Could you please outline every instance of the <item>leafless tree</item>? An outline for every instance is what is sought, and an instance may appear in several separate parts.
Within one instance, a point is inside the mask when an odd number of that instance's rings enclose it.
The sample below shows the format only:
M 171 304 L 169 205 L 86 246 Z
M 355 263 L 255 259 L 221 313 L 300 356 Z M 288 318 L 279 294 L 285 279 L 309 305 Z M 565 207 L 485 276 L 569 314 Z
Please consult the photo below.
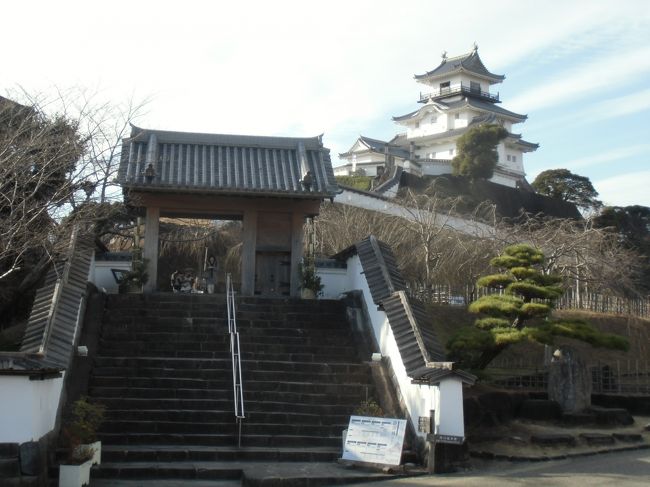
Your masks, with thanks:
M 68 243 L 67 237 L 72 224 L 81 223 L 89 225 L 106 218 L 106 211 L 100 211 L 101 205 L 93 204 L 95 193 L 99 202 L 107 201 L 107 191 L 117 168 L 121 143 L 120 139 L 132 116 L 138 114 L 143 105 L 130 102 L 122 112 L 108 104 L 98 104 L 81 90 L 59 91 L 55 97 L 32 96 L 24 92 L 12 92 L 11 99 L 0 97 L 0 315 L 10 308 L 13 301 L 36 284 L 52 260 Z
M 57 240 L 54 235 L 55 217 L 63 205 L 67 203 L 75 192 L 75 182 L 69 175 L 74 171 L 75 163 L 82 154 L 85 141 L 79 131 L 76 121 L 59 116 L 48 118 L 38 108 L 24 106 L 0 97 L 0 282 L 21 269 L 26 257 L 36 250 L 50 256 L 54 250 L 53 243 Z
M 505 221 L 499 222 L 497 236 L 506 245 L 521 242 L 531 243 L 541 249 L 546 256 L 546 272 L 558 272 L 566 278 L 567 284 L 575 289 L 577 295 L 587 292 L 602 292 L 622 296 L 637 295 L 639 274 L 638 257 L 635 252 L 624 248 L 612 233 L 594 227 L 591 220 L 582 220 L 554 219 L 524 216 L 515 223 Z

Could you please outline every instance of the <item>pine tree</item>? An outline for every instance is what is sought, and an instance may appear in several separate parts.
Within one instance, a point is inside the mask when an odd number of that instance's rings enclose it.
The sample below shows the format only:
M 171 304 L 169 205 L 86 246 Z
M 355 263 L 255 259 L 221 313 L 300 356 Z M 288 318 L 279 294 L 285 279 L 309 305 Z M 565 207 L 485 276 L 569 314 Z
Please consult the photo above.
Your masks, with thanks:
M 465 176 L 474 179 L 487 179 L 491 178 L 498 162 L 498 155 L 496 147 L 500 141 L 507 137 L 508 133 L 501 125 L 495 124 L 486 124 L 477 126 L 471 128 L 457 140 L 457 147 L 458 155 L 452 159 L 451 163 L 452 167 L 453 175 Z
M 463 362 L 465 366 L 474 369 L 484 369 L 495 357 L 512 344 L 527 340 L 543 344 L 552 344 L 555 336 L 564 336 L 584 341 L 594 346 L 626 350 L 629 345 L 623 337 L 602 333 L 582 320 L 564 320 L 556 321 L 549 319 L 555 301 L 563 294 L 562 279 L 559 275 L 545 273 L 541 271 L 544 261 L 544 254 L 538 249 L 526 244 L 517 244 L 505 248 L 503 254 L 491 260 L 491 265 L 499 269 L 500 273 L 484 276 L 477 281 L 478 286 L 500 291 L 499 293 L 481 297 L 469 306 L 469 311 L 481 315 L 472 327 L 461 330 L 448 344 L 453 359 Z M 529 323 L 534 317 L 536 324 Z

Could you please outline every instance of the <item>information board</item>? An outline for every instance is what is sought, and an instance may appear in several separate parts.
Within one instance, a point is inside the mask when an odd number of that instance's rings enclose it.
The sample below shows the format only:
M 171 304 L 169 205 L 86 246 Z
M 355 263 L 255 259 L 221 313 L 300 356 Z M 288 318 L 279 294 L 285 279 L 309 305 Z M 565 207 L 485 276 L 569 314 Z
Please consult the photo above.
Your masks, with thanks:
M 350 420 L 342 459 L 347 460 L 392 465 L 399 465 L 400 463 L 406 426 L 406 420 L 373 417 L 351 416 Z

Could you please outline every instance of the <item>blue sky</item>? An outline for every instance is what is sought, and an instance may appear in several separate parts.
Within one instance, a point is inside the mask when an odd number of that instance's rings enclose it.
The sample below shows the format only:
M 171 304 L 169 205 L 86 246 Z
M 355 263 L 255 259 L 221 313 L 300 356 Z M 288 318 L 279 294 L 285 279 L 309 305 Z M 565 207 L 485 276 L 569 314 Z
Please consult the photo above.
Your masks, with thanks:
M 444 50 L 451 56 L 467 52 L 476 41 L 484 63 L 493 72 L 507 75 L 503 84 L 495 85 L 505 108 L 529 115 L 528 121 L 515 127 L 527 140 L 541 144 L 538 151 L 524 159 L 529 181 L 542 170 L 563 167 L 590 178 L 606 203 L 618 205 L 639 204 L 650 206 L 650 6 L 649 0 L 589 1 L 411 1 L 344 1 L 204 2 L 130 1 L 95 2 L 66 0 L 55 2 L 25 0 L 2 6 L 3 27 L 0 31 L 3 59 L 0 71 L 0 93 L 19 88 L 48 95 L 55 86 L 62 90 L 76 85 L 97 93 L 97 98 L 121 102 L 131 96 L 152 98 L 146 115 L 138 123 L 149 128 L 208 132 L 308 136 L 323 133 L 336 165 L 339 153 L 348 149 L 359 134 L 388 139 L 401 130 L 390 118 L 416 109 L 419 92 L 428 90 L 413 80 L 413 75 L 436 67 Z

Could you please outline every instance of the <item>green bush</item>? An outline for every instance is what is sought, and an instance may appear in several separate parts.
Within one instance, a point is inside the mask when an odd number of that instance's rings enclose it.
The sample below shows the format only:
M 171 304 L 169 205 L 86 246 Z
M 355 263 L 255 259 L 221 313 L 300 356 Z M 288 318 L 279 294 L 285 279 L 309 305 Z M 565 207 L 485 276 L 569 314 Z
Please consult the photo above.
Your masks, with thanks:
M 369 191 L 371 188 L 373 178 L 369 176 L 336 176 L 336 179 L 339 184 L 351 187 L 360 190 L 365 191 Z

